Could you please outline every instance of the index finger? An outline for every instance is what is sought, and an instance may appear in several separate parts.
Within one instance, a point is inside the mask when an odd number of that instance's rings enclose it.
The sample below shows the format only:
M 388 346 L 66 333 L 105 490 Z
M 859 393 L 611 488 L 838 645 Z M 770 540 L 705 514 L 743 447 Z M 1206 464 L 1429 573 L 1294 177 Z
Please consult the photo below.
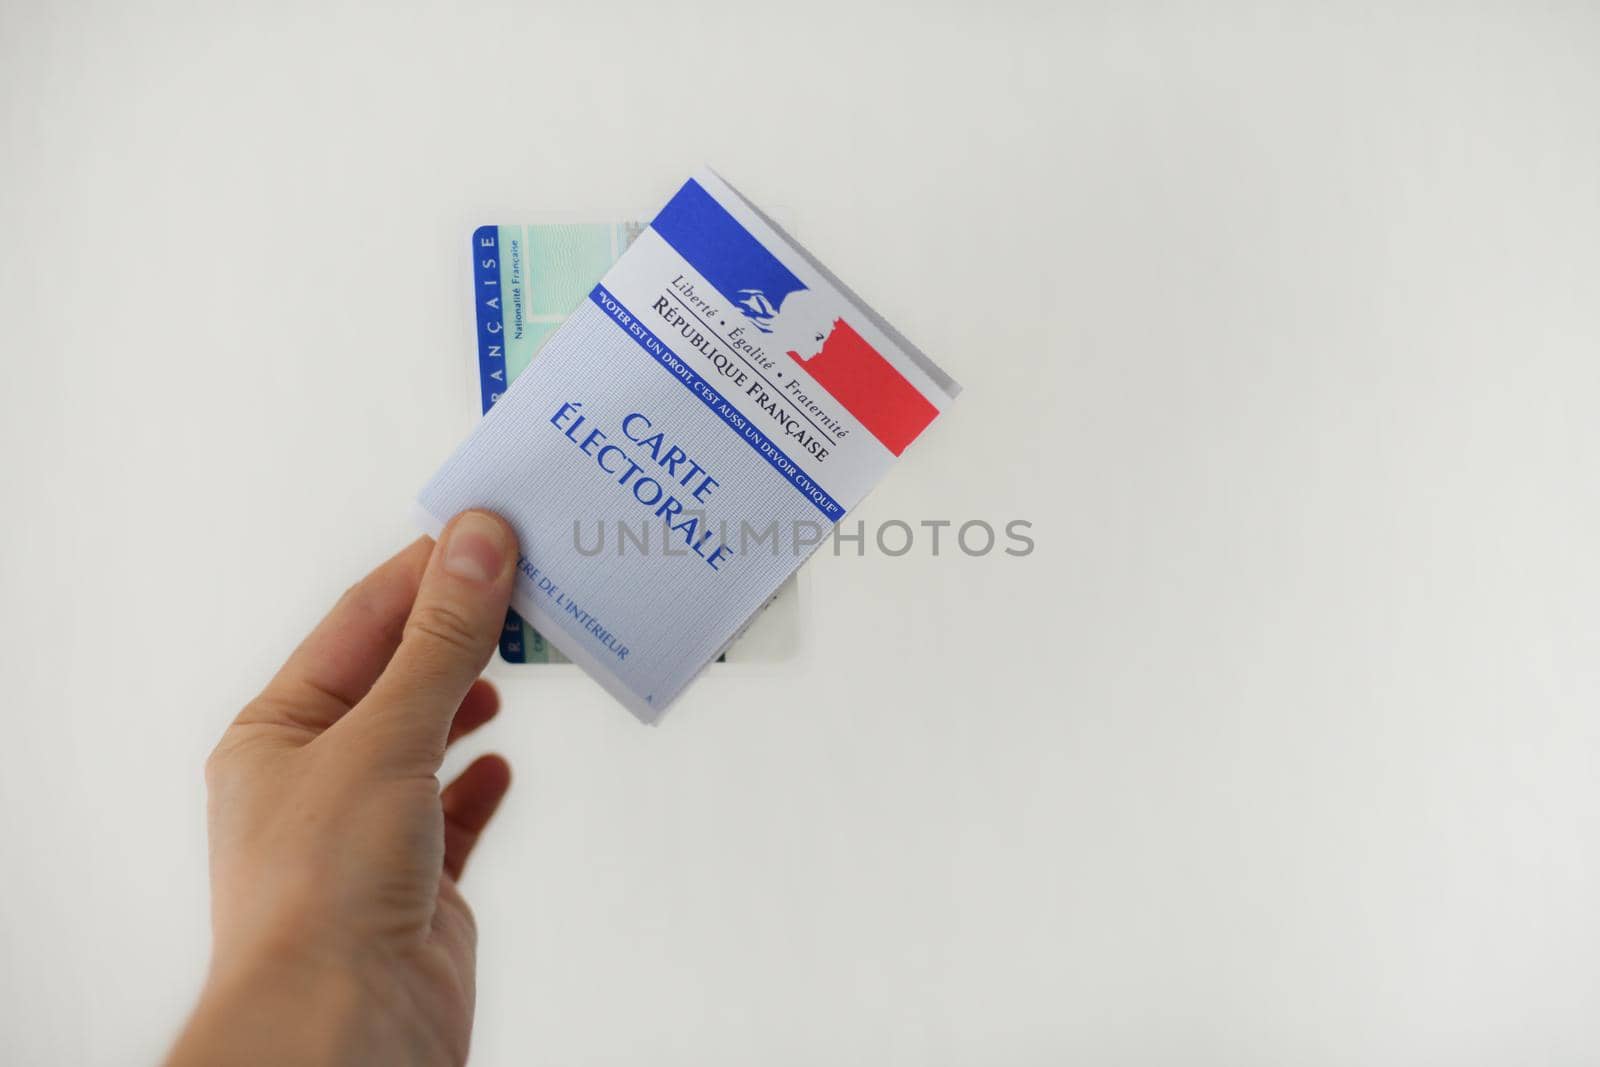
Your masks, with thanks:
M 363 698 L 395 653 L 433 546 L 432 539 L 422 536 L 346 591 L 329 613 L 292 654 L 262 693 L 239 714 L 234 725 L 267 723 L 305 734 L 306 741 L 324 731 Z

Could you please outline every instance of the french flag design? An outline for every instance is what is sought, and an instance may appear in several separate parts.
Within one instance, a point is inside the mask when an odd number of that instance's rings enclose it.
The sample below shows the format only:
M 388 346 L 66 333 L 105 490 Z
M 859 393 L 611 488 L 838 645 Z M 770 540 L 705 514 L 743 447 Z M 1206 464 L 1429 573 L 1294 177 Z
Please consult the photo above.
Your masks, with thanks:
M 787 355 L 799 364 L 864 426 L 881 443 L 897 457 L 938 415 L 937 409 L 850 325 L 838 317 L 824 337 L 819 351 L 808 358 L 791 349 Z
M 761 333 L 774 335 L 773 340 L 891 453 L 898 456 L 937 416 L 937 408 L 850 324 L 821 306 L 814 293 L 696 181 L 688 181 L 650 224 L 654 229 Z

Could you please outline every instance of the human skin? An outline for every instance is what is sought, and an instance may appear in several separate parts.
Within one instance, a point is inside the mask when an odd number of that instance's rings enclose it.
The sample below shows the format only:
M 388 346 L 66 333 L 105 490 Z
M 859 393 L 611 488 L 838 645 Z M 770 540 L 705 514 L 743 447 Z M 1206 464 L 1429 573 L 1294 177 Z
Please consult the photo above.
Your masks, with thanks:
M 478 677 L 494 649 L 508 603 L 517 553 L 511 528 L 488 512 L 466 512 L 442 530 L 439 544 L 421 538 L 352 587 L 227 730 L 207 763 L 213 956 L 198 1005 L 168 1059 L 169 1067 L 197 1065 L 458 1064 L 466 1060 L 473 1013 L 476 926 L 457 884 L 468 855 L 510 784 L 509 766 L 498 756 L 482 756 L 441 792 L 437 776 L 448 743 L 491 719 L 499 705 L 494 689 Z

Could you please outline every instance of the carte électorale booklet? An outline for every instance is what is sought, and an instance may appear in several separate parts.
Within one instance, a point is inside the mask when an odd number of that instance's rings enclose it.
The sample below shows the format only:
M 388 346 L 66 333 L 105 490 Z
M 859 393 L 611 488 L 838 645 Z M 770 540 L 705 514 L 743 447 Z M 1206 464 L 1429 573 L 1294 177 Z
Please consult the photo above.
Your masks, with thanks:
M 418 524 L 436 537 L 450 517 L 471 507 L 493 510 L 512 523 L 522 548 L 512 602 L 517 611 L 644 722 L 655 722 L 960 391 L 953 381 L 713 172 L 705 169 L 683 185 L 418 495 Z

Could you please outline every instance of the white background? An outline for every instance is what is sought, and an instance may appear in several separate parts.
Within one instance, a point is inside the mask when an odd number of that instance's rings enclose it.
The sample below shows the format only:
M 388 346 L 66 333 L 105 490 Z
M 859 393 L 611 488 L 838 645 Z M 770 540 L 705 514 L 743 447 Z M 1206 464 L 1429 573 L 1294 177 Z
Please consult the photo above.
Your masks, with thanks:
M 1565 1064 L 1600 1059 L 1600 433 L 1600 21 L 1558 4 L 1179 9 L 1178 5 L 568 4 L 464 13 L 459 5 L 80 6 L 11 1 L 0 7 L 0 467 L 3 721 L 0 1030 L 8 1063 L 150 1063 L 167 1044 L 199 985 L 207 950 L 201 762 L 224 724 L 339 591 L 407 538 L 406 502 L 470 422 L 469 230 L 556 209 L 607 217 L 651 208 L 702 161 L 796 224 L 797 235 L 968 387 L 858 516 L 1034 521 L 1033 557 L 818 558 L 808 570 L 804 645 L 790 664 L 714 673 L 655 730 L 642 727 L 576 672 L 499 671 L 508 707 L 479 743 L 509 755 L 518 781 L 465 881 L 483 926 L 477 1064 Z

